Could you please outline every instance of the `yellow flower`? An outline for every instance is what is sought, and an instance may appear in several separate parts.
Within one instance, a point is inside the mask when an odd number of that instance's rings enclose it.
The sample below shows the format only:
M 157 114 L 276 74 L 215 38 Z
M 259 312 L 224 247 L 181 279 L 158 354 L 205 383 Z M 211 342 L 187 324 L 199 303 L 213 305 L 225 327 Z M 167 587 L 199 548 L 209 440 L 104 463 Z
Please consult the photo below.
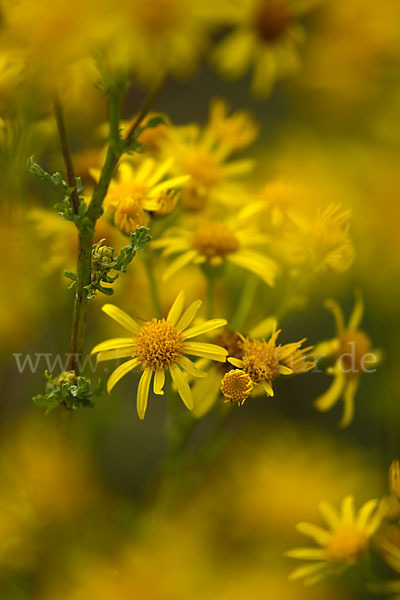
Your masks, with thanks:
M 116 368 L 108 380 L 107 387 L 108 393 L 123 376 L 139 365 L 143 371 L 138 385 L 137 402 L 138 418 L 143 419 L 146 411 L 151 380 L 154 372 L 153 392 L 160 395 L 164 395 L 165 371 L 168 370 L 182 400 L 189 410 L 193 410 L 193 399 L 191 390 L 183 374 L 182 369 L 194 377 L 205 377 L 205 373 L 200 371 L 186 355 L 198 356 L 225 363 L 227 353 L 226 349 L 213 344 L 190 341 L 195 337 L 227 324 L 225 319 L 213 319 L 196 326 L 189 327 L 196 315 L 201 304 L 200 300 L 194 302 L 183 312 L 185 296 L 181 291 L 172 306 L 166 319 L 152 319 L 141 326 L 131 317 L 114 305 L 106 304 L 102 307 L 103 311 L 129 331 L 130 337 L 110 339 L 95 346 L 91 354 L 98 353 L 98 361 L 127 357 L 132 358 Z
M 334 376 L 332 384 L 326 392 L 315 400 L 315 407 L 322 412 L 330 410 L 343 396 L 344 407 L 343 414 L 339 427 L 347 427 L 353 419 L 354 411 L 354 399 L 359 383 L 360 376 L 364 372 L 370 372 L 380 362 L 380 351 L 371 349 L 372 344 L 368 336 L 359 326 L 363 316 L 364 306 L 361 294 L 357 294 L 354 308 L 346 327 L 343 313 L 337 302 L 332 299 L 326 300 L 325 305 L 333 314 L 336 324 L 336 337 L 317 346 L 315 350 L 315 358 L 335 356 L 335 365 L 327 371 Z
M 221 222 L 203 222 L 194 230 L 175 228 L 160 239 L 153 243 L 153 248 L 160 248 L 164 250 L 164 256 L 178 255 L 163 272 L 163 281 L 167 280 L 175 273 L 186 265 L 193 264 L 219 266 L 228 262 L 245 269 L 257 275 L 268 285 L 273 286 L 278 272 L 278 266 L 273 260 L 260 251 L 258 247 L 267 243 L 269 239 L 244 226 L 239 228 L 241 217 L 237 215 L 236 219 L 228 224 Z
M 297 529 L 302 533 L 311 537 L 321 548 L 311 547 L 299 548 L 288 551 L 285 555 L 296 559 L 303 559 L 312 562 L 293 571 L 290 576 L 290 580 L 304 579 L 305 584 L 311 585 L 332 574 L 339 573 L 355 563 L 367 552 L 371 538 L 377 530 L 383 517 L 383 513 L 378 509 L 378 500 L 371 500 L 365 503 L 357 514 L 355 513 L 353 496 L 349 495 L 342 502 L 340 515 L 329 502 L 320 502 L 319 509 L 329 529 L 324 529 L 313 524 L 302 522 L 297 525 Z
M 251 378 L 245 371 L 238 369 L 232 369 L 225 374 L 221 382 L 221 391 L 227 402 L 237 402 L 239 407 L 242 405 L 253 390 L 253 383 Z
M 168 159 L 158 162 L 149 157 L 142 160 L 138 165 L 125 161 L 119 165 L 117 176 L 111 183 L 103 205 L 107 214 L 113 214 L 115 226 L 127 234 L 148 221 L 148 211 L 160 216 L 166 214 L 174 208 L 177 199 L 175 190 L 187 182 L 190 176 L 184 175 L 165 179 L 172 166 L 173 159 Z M 97 170 L 93 169 L 92 174 L 96 179 L 99 174 Z
M 277 245 L 280 255 L 286 259 L 288 263 L 298 267 L 305 267 L 315 270 L 326 269 L 336 272 L 344 272 L 351 266 L 355 254 L 352 242 L 348 232 L 351 210 L 343 210 L 339 204 L 331 204 L 325 208 L 311 215 L 296 211 L 290 211 L 289 216 L 291 224 L 282 235 L 281 243 Z
M 244 159 L 230 161 L 226 160 L 232 151 L 232 143 L 239 143 L 226 139 L 222 141 L 215 132 L 215 120 L 213 125 L 202 128 L 195 124 L 171 128 L 166 142 L 163 149 L 164 155 L 175 158 L 174 171 L 177 175 L 182 174 L 189 174 L 191 178 L 189 183 L 185 188 L 182 199 L 184 207 L 190 210 L 200 210 L 210 201 L 231 205 L 236 198 L 238 204 L 243 201 L 243 195 L 238 195 L 238 181 L 250 172 L 254 165 L 254 160 Z
M 217 68 L 229 79 L 235 79 L 243 75 L 250 67 L 254 68 L 251 86 L 253 93 L 258 96 L 267 96 L 278 79 L 282 79 L 296 72 L 299 63 L 298 46 L 303 42 L 305 35 L 303 27 L 299 21 L 299 17 L 311 7 L 315 2 L 310 1 L 306 2 L 297 0 L 242 0 L 236 4 L 232 17 L 234 28 L 221 42 L 213 52 L 213 60 Z
M 245 110 L 236 111 L 228 117 L 229 108 L 227 102 L 222 99 L 216 99 L 210 103 L 209 120 L 207 125 L 207 129 L 214 138 L 216 143 L 222 148 L 225 155 L 228 155 L 235 151 L 243 149 L 250 145 L 256 138 L 259 132 L 258 126 L 249 112 Z
M 242 358 L 229 357 L 228 360 L 232 365 L 242 370 L 249 376 L 255 385 L 261 385 L 267 395 L 272 397 L 274 393 L 272 385 L 273 380 L 282 375 L 289 375 L 303 373 L 313 369 L 315 362 L 308 360 L 308 354 L 312 347 L 301 348 L 304 339 L 297 342 L 281 345 L 275 345 L 281 329 L 272 333 L 268 342 L 242 337 Z
M 205 10 L 209 0 L 154 0 L 146 3 L 141 0 L 116 0 L 115 9 L 120 18 L 117 31 L 119 37 L 111 42 L 110 59 L 133 71 L 143 84 L 152 84 L 156 78 L 169 73 L 179 76 L 186 76 L 192 73 L 196 66 L 200 55 L 208 42 L 210 23 Z

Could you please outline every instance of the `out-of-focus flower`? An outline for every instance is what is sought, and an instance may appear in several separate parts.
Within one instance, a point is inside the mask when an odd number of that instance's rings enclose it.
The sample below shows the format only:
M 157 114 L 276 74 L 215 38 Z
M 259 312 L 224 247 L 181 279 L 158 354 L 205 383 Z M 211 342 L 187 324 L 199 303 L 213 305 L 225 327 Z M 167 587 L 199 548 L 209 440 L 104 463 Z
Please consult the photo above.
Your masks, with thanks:
M 122 162 L 119 167 L 117 176 L 110 184 L 104 203 L 106 214 L 112 215 L 115 226 L 127 235 L 138 227 L 146 224 L 149 218 L 147 212 L 153 212 L 157 216 L 164 216 L 173 210 L 177 201 L 175 189 L 186 183 L 189 178 L 188 174 L 165 179 L 173 164 L 173 159 L 167 159 L 158 163 L 150 156 L 141 161 L 137 166 L 126 161 Z M 97 178 L 100 173 L 96 170 L 92 170 L 93 175 Z
M 139 365 L 143 372 L 139 382 L 137 397 L 137 409 L 139 418 L 143 419 L 146 411 L 151 380 L 154 372 L 153 392 L 159 395 L 164 395 L 165 371 L 168 370 L 182 400 L 189 410 L 193 410 L 193 396 L 187 380 L 183 375 L 181 368 L 194 377 L 206 377 L 205 373 L 200 371 L 185 354 L 204 357 L 224 363 L 228 352 L 223 348 L 214 344 L 187 341 L 226 324 L 226 319 L 213 319 L 196 326 L 188 328 L 194 319 L 201 304 L 200 300 L 194 302 L 183 312 L 185 297 L 184 293 L 180 292 L 170 310 L 166 319 L 153 319 L 139 326 L 134 319 L 115 306 L 108 303 L 102 307 L 103 311 L 130 332 L 131 337 L 110 339 L 97 345 L 92 349 L 92 353 L 99 353 L 98 361 L 127 357 L 133 357 L 115 369 L 106 384 L 109 393 L 121 378 Z
M 266 220 L 271 224 L 273 228 L 284 226 L 292 213 L 303 212 L 305 204 L 306 189 L 299 182 L 286 178 L 280 177 L 264 184 L 253 201 L 246 207 L 246 213 L 249 217 L 255 215 L 262 216 L 263 220 L 266 212 Z
M 220 43 L 213 52 L 213 61 L 220 72 L 230 79 L 235 79 L 243 75 L 249 68 L 253 68 L 253 73 L 251 87 L 253 93 L 258 96 L 267 96 L 277 80 L 284 78 L 295 73 L 299 65 L 298 47 L 305 39 L 305 30 L 299 19 L 317 2 L 300 0 L 241 0 L 233 5 L 231 20 L 234 28 Z
M 254 142 L 257 137 L 260 129 L 249 111 L 243 110 L 236 111 L 229 115 L 229 107 L 227 102 L 222 99 L 216 99 L 210 103 L 209 120 L 206 129 L 214 138 L 216 143 L 220 146 L 220 152 L 227 156 L 236 151 L 244 149 Z
M 170 73 L 180 77 L 190 75 L 194 70 L 202 53 L 208 44 L 208 39 L 213 27 L 213 13 L 220 12 L 213 9 L 210 0 L 193 0 L 189 3 L 185 0 L 155 0 L 151 2 L 143 2 L 139 0 L 118 0 L 114 7 L 119 18 L 117 39 L 111 40 L 111 47 L 108 53 L 110 61 L 124 66 L 135 74 L 143 84 L 152 84 L 156 78 Z
M 246 338 L 242 337 L 242 358 L 229 357 L 228 361 L 249 376 L 255 386 L 261 385 L 267 395 L 272 397 L 274 393 L 272 384 L 275 379 L 282 375 L 290 375 L 304 373 L 312 369 L 314 365 L 313 361 L 308 359 L 309 354 L 312 347 L 302 348 L 304 339 L 297 342 L 281 345 L 276 344 L 277 338 L 281 330 L 274 331 L 268 342 Z M 225 375 L 220 390 L 230 389 L 230 399 L 234 397 L 233 388 L 237 390 L 236 399 L 241 391 L 243 398 L 238 404 L 243 404 L 248 395 L 243 378 L 238 378 L 233 369 Z
M 336 272 L 344 272 L 350 267 L 354 259 L 355 253 L 351 239 L 348 232 L 351 210 L 342 210 L 340 206 L 333 204 L 310 215 L 304 212 L 296 212 L 292 211 L 289 213 L 290 223 L 283 234 L 281 240 L 277 245 L 281 256 L 294 267 L 305 267 L 314 271 L 326 269 Z
M 215 125 L 210 125 L 203 129 L 196 124 L 171 128 L 168 138 L 163 148 L 164 156 L 175 157 L 174 171 L 177 175 L 182 174 L 188 174 L 192 177 L 184 190 L 182 199 L 184 208 L 195 211 L 204 209 L 208 203 L 222 203 L 223 205 L 242 204 L 245 194 L 238 184 L 241 179 L 251 171 L 254 165 L 254 161 L 250 159 L 227 160 L 233 149 L 232 143 L 239 143 L 226 138 L 223 142 L 216 134 Z
M 365 503 L 357 514 L 355 513 L 353 496 L 349 495 L 342 501 L 340 515 L 329 502 L 320 502 L 319 509 L 329 529 L 324 529 L 316 525 L 304 522 L 298 524 L 297 529 L 302 533 L 310 537 L 318 544 L 320 548 L 313 547 L 299 548 L 286 552 L 286 556 L 297 559 L 303 559 L 312 562 L 294 570 L 289 577 L 293 580 L 303 579 L 306 584 L 311 585 L 332 574 L 338 574 L 355 563 L 363 557 L 369 548 L 370 538 L 376 533 L 384 515 L 378 508 L 378 500 L 371 500 Z
M 163 274 L 163 280 L 167 280 L 175 273 L 186 265 L 193 264 L 215 267 L 221 266 L 228 262 L 254 273 L 268 285 L 273 286 L 278 272 L 278 267 L 275 262 L 260 250 L 260 246 L 267 245 L 269 241 L 267 237 L 257 233 L 254 229 L 246 226 L 239 213 L 236 218 L 226 222 L 219 221 L 209 222 L 200 222 L 197 228 L 185 229 L 176 227 L 168 232 L 161 238 L 153 243 L 153 247 L 163 249 L 165 257 L 180 255 L 168 265 Z
M 371 341 L 365 332 L 359 328 L 363 316 L 364 306 L 361 294 L 357 294 L 353 311 L 346 326 L 342 310 L 336 301 L 332 299 L 326 300 L 325 305 L 333 314 L 336 325 L 336 337 L 320 344 L 315 348 L 314 356 L 318 359 L 325 356 L 333 356 L 335 360 L 335 365 L 327 371 L 334 376 L 333 382 L 327 391 L 315 400 L 315 407 L 321 411 L 328 411 L 343 397 L 344 407 L 343 414 L 339 427 L 347 427 L 353 419 L 354 411 L 354 399 L 359 383 L 359 379 L 363 372 L 368 372 L 379 364 L 381 357 L 380 351 L 372 349 Z

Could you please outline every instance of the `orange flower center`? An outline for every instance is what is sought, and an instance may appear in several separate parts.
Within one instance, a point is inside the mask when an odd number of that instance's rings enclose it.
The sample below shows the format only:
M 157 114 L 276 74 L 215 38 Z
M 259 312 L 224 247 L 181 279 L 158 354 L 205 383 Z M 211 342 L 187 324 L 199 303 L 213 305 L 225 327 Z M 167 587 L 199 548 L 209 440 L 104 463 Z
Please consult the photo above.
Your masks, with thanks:
M 206 187 L 211 187 L 219 183 L 222 178 L 221 166 L 217 159 L 212 155 L 199 152 L 190 152 L 183 158 L 183 168 L 184 172 L 190 175 L 194 181 Z
M 292 20 L 291 15 L 286 4 L 282 1 L 276 0 L 265 0 L 259 7 L 254 20 L 254 27 L 259 37 L 263 42 L 270 43 L 276 42 L 278 40 L 285 34 Z
M 239 249 L 239 242 L 231 230 L 226 225 L 218 223 L 209 223 L 197 230 L 192 239 L 192 245 L 202 255 L 209 259 L 216 257 L 224 257 L 228 254 L 235 252 Z
M 332 562 L 344 562 L 356 560 L 364 553 L 368 543 L 368 539 L 366 535 L 355 527 L 353 526 L 333 532 L 329 541 L 326 546 L 328 560 Z
M 275 347 L 265 342 L 254 340 L 255 341 L 247 340 L 243 343 L 243 349 L 244 353 L 242 358 L 244 371 L 249 374 L 253 382 L 257 384 L 277 377 L 279 373 L 278 369 L 279 365 Z
M 221 383 L 221 392 L 228 401 L 237 402 L 239 406 L 243 404 L 246 399 L 250 394 L 253 388 L 252 380 L 249 375 L 242 370 L 234 369 L 225 374 Z
M 164 319 L 161 320 L 153 319 L 143 325 L 138 335 L 135 354 L 143 368 L 151 367 L 153 370 L 160 369 L 167 369 L 179 359 L 183 355 L 184 347 L 184 340 L 182 333 Z
M 341 359 L 341 365 L 348 375 L 360 373 L 365 367 L 363 360 L 365 356 L 370 353 L 371 345 L 371 341 L 367 335 L 361 330 L 355 331 L 347 331 L 342 334 L 340 338 L 340 346 L 338 354 Z

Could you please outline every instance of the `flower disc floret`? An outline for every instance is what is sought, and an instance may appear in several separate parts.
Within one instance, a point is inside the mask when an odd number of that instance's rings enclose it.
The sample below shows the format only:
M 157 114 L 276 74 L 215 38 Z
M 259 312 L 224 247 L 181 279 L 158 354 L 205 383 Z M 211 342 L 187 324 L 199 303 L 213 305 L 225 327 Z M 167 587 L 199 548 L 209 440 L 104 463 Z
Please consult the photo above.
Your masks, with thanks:
M 143 368 L 150 368 L 154 370 L 161 369 L 166 369 L 178 361 L 184 352 L 184 339 L 182 333 L 172 325 L 165 320 L 153 319 L 143 325 L 137 337 L 136 355 L 139 362 Z
M 229 227 L 221 223 L 209 223 L 197 230 L 192 239 L 192 245 L 199 253 L 207 258 L 222 257 L 237 251 L 240 245 L 238 240 Z
M 264 341 L 254 340 L 250 340 L 246 339 L 243 344 L 243 357 L 242 359 L 244 371 L 249 374 L 253 382 L 257 384 L 274 379 L 279 375 L 279 363 L 274 346 Z
M 253 384 L 249 375 L 242 370 L 238 369 L 233 369 L 225 374 L 221 383 L 221 391 L 227 401 L 236 402 L 241 406 L 253 390 Z

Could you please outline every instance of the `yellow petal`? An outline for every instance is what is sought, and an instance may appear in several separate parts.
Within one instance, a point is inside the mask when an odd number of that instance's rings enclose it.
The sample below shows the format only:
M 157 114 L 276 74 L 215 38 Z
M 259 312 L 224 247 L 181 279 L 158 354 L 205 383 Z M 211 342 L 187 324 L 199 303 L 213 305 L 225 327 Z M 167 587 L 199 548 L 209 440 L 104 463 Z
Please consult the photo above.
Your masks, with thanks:
M 335 508 L 329 503 L 325 501 L 320 501 L 318 508 L 323 518 L 328 526 L 332 530 L 337 530 L 340 526 L 340 519 L 338 514 Z
M 321 548 L 297 548 L 292 550 L 285 552 L 286 557 L 299 559 L 306 560 L 322 560 L 326 559 L 326 551 Z
M 303 566 L 299 567 L 292 572 L 289 576 L 289 580 L 293 581 L 299 579 L 307 577 L 315 573 L 327 568 L 327 562 L 320 562 L 310 565 L 310 564 Z
M 354 497 L 351 495 L 347 495 L 343 500 L 341 506 L 341 512 L 342 522 L 346 525 L 353 525 L 355 520 Z
M 357 526 L 362 530 L 364 529 L 371 515 L 376 508 L 378 504 L 377 500 L 373 499 L 365 503 L 360 510 L 357 519 Z
M 107 351 L 110 350 L 130 347 L 133 351 L 134 346 L 134 342 L 133 342 L 132 338 L 111 338 L 113 339 L 106 340 L 98 344 L 91 350 L 91 354 L 95 354 L 97 352 Z
M 185 301 L 185 293 L 182 291 L 180 291 L 173 304 L 169 312 L 166 320 L 172 325 L 175 326 L 181 315 Z
M 189 410 L 193 410 L 193 399 L 192 392 L 187 381 L 179 368 L 176 364 L 172 364 L 169 368 L 170 373 L 173 381 L 183 402 Z
M 227 260 L 249 271 L 254 273 L 264 281 L 267 285 L 272 286 L 274 285 L 277 272 L 277 266 L 275 262 L 267 257 L 252 251 L 246 250 L 240 250 L 227 256 Z
M 199 377 L 201 378 L 206 377 L 207 374 L 204 372 L 199 370 L 196 366 L 191 360 L 184 356 L 183 356 L 178 360 L 178 364 L 193 377 Z
M 120 379 L 137 366 L 138 366 L 139 362 L 136 357 L 133 359 L 128 361 L 117 367 L 113 372 L 109 378 L 107 382 L 107 392 L 110 393 L 113 388 Z
M 139 419 L 143 420 L 145 415 L 146 410 L 148 401 L 149 390 L 151 381 L 152 373 L 153 372 L 151 368 L 146 368 L 143 372 L 139 382 L 137 393 L 137 411 Z
M 167 281 L 170 277 L 182 268 L 188 264 L 193 261 L 198 254 L 196 250 L 189 250 L 171 262 L 169 266 L 165 270 L 162 277 L 163 281 Z
M 342 334 L 345 328 L 344 323 L 344 317 L 343 312 L 339 304 L 333 299 L 327 299 L 324 303 L 325 307 L 331 312 L 335 320 L 336 326 L 336 332 L 339 337 Z
M 182 331 L 192 322 L 196 315 L 202 303 L 200 299 L 190 304 L 177 323 L 176 326 L 177 329 Z
M 153 390 L 155 394 L 159 395 L 163 395 L 164 393 L 163 389 L 165 381 L 165 371 L 162 369 L 157 369 L 155 373 L 153 384 Z
M 125 358 L 130 356 L 132 357 L 133 352 L 133 348 L 127 347 L 129 348 L 122 348 L 109 350 L 99 353 L 96 358 L 97 362 L 99 362 L 116 359 L 121 358 Z
M 269 397 L 273 397 L 274 395 L 273 387 L 272 386 L 271 381 L 266 381 L 262 383 L 262 386 Z
M 233 357 L 229 357 L 228 359 L 227 357 L 227 362 L 228 362 L 234 366 L 240 368 L 240 370 L 243 366 L 243 361 L 239 359 Z
M 106 314 L 112 318 L 130 332 L 132 333 L 139 330 L 139 325 L 135 322 L 133 318 L 116 306 L 111 304 L 103 304 L 102 309 Z
M 323 413 L 333 407 L 338 400 L 343 391 L 344 386 L 345 382 L 345 375 L 340 371 L 335 374 L 333 381 L 331 385 L 326 392 L 314 401 L 314 406 Z
M 150 196 L 153 197 L 163 191 L 167 189 L 171 189 L 179 187 L 185 184 L 191 178 L 188 174 L 183 176 L 178 176 L 165 181 L 160 183 L 151 190 Z
M 355 304 L 351 315 L 349 320 L 348 327 L 348 331 L 354 331 L 358 329 L 361 323 L 363 317 L 364 309 L 364 305 L 363 298 L 362 294 L 360 290 L 355 290 Z
M 194 342 L 185 342 L 184 347 L 185 352 L 191 355 L 196 356 L 207 358 L 221 362 L 226 362 L 226 358 L 228 354 L 227 350 L 219 346 L 212 344 L 208 343 Z
M 218 398 L 220 393 L 221 377 L 221 373 L 214 367 L 209 370 L 206 377 L 195 381 L 193 385 L 192 391 L 194 403 L 193 413 L 196 418 L 202 418 L 214 405 Z
M 183 332 L 183 336 L 186 340 L 200 335 L 212 330 L 225 326 L 228 322 L 224 319 L 213 319 L 205 322 L 200 325 L 195 326 Z
M 289 375 L 293 374 L 293 370 L 283 365 L 279 365 L 278 369 L 279 373 L 279 374 L 284 375 Z
M 351 422 L 353 418 L 354 414 L 354 400 L 356 392 L 358 387 L 359 381 L 359 376 L 353 376 L 347 383 L 343 395 L 344 409 L 342 418 L 339 424 L 340 427 L 343 428 L 347 427 Z
M 296 529 L 302 533 L 310 537 L 315 540 L 315 542 L 323 546 L 329 541 L 330 537 L 330 533 L 326 530 L 311 523 L 302 522 L 296 525 Z

